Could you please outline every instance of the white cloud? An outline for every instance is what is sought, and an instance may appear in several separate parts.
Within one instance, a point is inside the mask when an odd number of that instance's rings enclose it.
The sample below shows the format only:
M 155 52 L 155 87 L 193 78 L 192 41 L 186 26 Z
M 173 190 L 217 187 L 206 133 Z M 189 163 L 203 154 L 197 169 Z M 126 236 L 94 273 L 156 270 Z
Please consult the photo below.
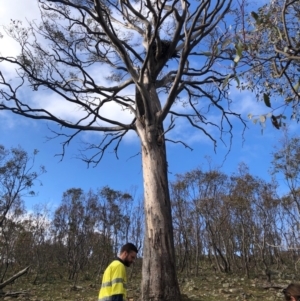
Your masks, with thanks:
M 32 103 L 35 108 L 42 108 L 50 112 L 59 118 L 73 122 L 76 122 L 86 116 L 86 112 L 82 111 L 84 110 L 76 104 L 74 104 L 65 100 L 59 95 L 52 92 L 41 92 L 37 93 L 32 93 Z M 124 109 L 119 105 L 113 102 L 111 102 L 104 105 L 101 109 L 100 114 L 104 117 L 108 119 L 115 120 L 119 122 L 128 123 L 133 119 L 133 115 L 129 113 L 129 111 Z M 98 120 L 98 125 L 109 125 L 106 122 Z M 89 121 L 90 119 L 86 120 Z
M 235 88 L 232 88 L 231 91 L 231 95 L 230 95 L 233 100 L 233 104 L 232 107 L 234 111 L 240 113 L 238 114 L 242 114 L 244 118 L 248 116 L 248 114 L 257 115 L 263 114 L 267 114 L 269 110 L 263 102 L 257 101 L 254 94 L 249 91 L 240 91 Z
M 17 19 L 22 21 L 31 20 L 35 20 L 39 19 L 39 9 L 37 3 L 37 1 L 31 0 L 0 0 L 0 16 L 2 25 L 7 24 L 9 23 L 11 19 Z

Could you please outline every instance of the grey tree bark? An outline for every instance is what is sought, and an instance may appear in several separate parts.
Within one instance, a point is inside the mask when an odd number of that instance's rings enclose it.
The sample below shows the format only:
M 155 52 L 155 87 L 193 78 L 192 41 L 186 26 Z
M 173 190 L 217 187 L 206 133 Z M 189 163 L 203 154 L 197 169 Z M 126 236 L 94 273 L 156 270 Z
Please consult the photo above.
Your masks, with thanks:
M 144 185 L 144 206 L 146 221 L 143 256 L 143 267 L 142 300 L 179 300 L 180 296 L 180 292 L 176 275 L 176 269 L 173 236 L 172 218 L 168 185 L 167 168 L 167 161 L 165 145 L 163 134 L 162 126 L 155 123 L 145 128 L 146 127 L 138 122 L 138 132 L 141 139 Z

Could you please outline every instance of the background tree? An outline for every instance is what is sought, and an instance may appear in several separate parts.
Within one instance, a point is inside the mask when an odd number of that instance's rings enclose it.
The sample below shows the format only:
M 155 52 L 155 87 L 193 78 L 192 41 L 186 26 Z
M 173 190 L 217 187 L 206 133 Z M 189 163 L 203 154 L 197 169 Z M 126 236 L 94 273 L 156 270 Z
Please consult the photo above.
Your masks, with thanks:
M 300 202 L 299 198 L 300 178 L 300 137 L 290 137 L 288 133 L 287 129 L 285 129 L 284 134 L 282 138 L 276 148 L 273 154 L 272 169 L 272 174 L 276 176 L 277 175 L 283 175 L 284 181 L 288 188 L 288 192 L 293 199 L 293 201 L 297 208 L 299 215 L 300 213 Z
M 104 133 L 96 143 L 87 145 L 84 160 L 90 164 L 98 164 L 107 148 L 112 147 L 117 155 L 121 141 L 129 131 L 135 131 L 140 141 L 144 183 L 145 235 L 143 255 L 143 273 L 142 300 L 180 300 L 180 295 L 174 262 L 173 233 L 167 173 L 166 141 L 180 142 L 187 147 L 184 141 L 176 141 L 166 135 L 174 128 L 177 119 L 181 119 L 217 143 L 213 135 L 215 129 L 220 131 L 221 139 L 232 139 L 233 116 L 240 120 L 239 114 L 231 110 L 226 86 L 222 84 L 231 69 L 232 57 L 228 55 L 227 47 L 230 27 L 224 21 L 231 8 L 232 0 L 190 2 L 185 0 L 163 1 L 71 0 L 39 0 L 42 22 L 39 26 L 32 22 L 27 29 L 15 20 L 6 32 L 19 43 L 21 49 L 18 57 L 0 57 L 0 61 L 10 64 L 16 68 L 19 79 L 11 83 L 2 70 L 0 77 L 2 102 L 0 108 L 29 118 L 53 121 L 61 126 L 64 131 L 55 133 L 64 138 L 63 149 L 82 131 L 94 131 Z M 45 100 L 34 104 L 28 96 L 24 100 L 20 91 L 30 89 L 40 92 L 45 89 L 55 94 L 59 101 L 80 110 L 81 116 L 74 119 L 54 113 Z M 125 115 L 127 119 L 113 118 L 105 113 L 105 109 L 112 106 Z M 102 70 L 107 70 L 108 77 L 101 76 Z M 177 103 L 184 105 L 184 110 L 180 107 Z
M 16 261 L 16 257 L 18 257 L 15 251 L 16 242 L 18 239 L 18 234 L 22 232 L 23 229 L 21 225 L 19 225 L 15 219 L 5 219 L 2 224 L 1 233 L 1 242 L 0 246 L 1 258 L 1 263 L 0 268 L 1 276 L 0 283 L 3 283 L 6 277 L 11 275 L 11 267 L 15 265 Z M 17 262 L 20 262 L 19 257 Z
M 287 128 L 285 128 L 283 135 L 275 149 L 272 155 L 273 159 L 272 164 L 272 175 L 280 179 L 282 184 L 284 193 L 281 200 L 282 216 L 289 216 L 288 221 L 283 217 L 282 218 L 289 227 L 286 233 L 282 232 L 282 241 L 286 243 L 288 241 L 287 245 L 291 252 L 295 263 L 298 263 L 298 251 L 299 229 L 300 205 L 300 162 L 300 140 L 298 136 L 291 137 Z
M 94 237 L 94 229 L 97 223 L 97 216 L 99 213 L 97 198 L 92 193 L 86 194 L 80 189 L 74 188 L 66 191 L 63 195 L 62 205 L 55 211 L 53 224 L 56 235 L 58 237 L 61 248 L 65 250 L 64 258 L 68 268 L 68 279 L 74 281 L 73 285 L 76 285 L 78 278 L 79 272 L 82 271 L 87 264 L 92 250 L 91 245 L 91 241 Z
M 41 281 L 46 281 L 47 277 L 50 272 L 53 259 L 52 255 L 51 232 L 50 210 L 47 206 L 42 204 L 37 204 L 34 208 L 33 212 L 28 215 L 28 230 L 33 236 L 33 245 L 32 249 L 33 255 L 31 258 L 31 263 L 33 266 L 30 272 L 34 274 L 34 278 L 32 281 L 33 284 L 36 284 Z
M 232 176 L 228 198 L 228 207 L 230 208 L 232 220 L 230 224 L 233 226 L 234 238 L 237 244 L 237 248 L 235 252 L 238 253 L 241 259 L 240 263 L 245 274 L 250 278 L 250 270 L 257 265 L 262 273 L 271 281 L 271 267 L 274 262 L 274 255 L 276 247 L 280 245 L 280 238 L 278 240 L 277 221 L 279 201 L 276 194 L 276 186 L 272 183 L 267 183 L 261 179 L 250 174 L 248 167 L 244 164 L 240 164 L 238 173 Z
M 114 250 L 115 257 L 119 252 L 121 246 L 126 242 L 128 238 L 128 234 L 130 223 L 130 214 L 132 207 L 132 203 L 133 199 L 131 195 L 123 192 L 114 190 L 107 186 L 101 189 L 98 193 L 99 197 L 101 214 L 101 219 L 103 227 L 98 230 L 106 236 L 108 240 L 113 240 Z
M 0 288 L 4 287 L 11 282 L 7 280 L 4 282 L 9 266 L 14 265 L 19 269 L 24 269 L 26 264 L 28 267 L 28 262 L 21 261 L 20 257 L 16 255 L 16 249 L 20 235 L 28 236 L 29 241 L 31 234 L 25 231 L 19 220 L 20 216 L 24 213 L 23 202 L 22 197 L 30 195 L 31 196 L 35 196 L 35 191 L 31 190 L 38 177 L 45 172 L 45 168 L 42 165 L 38 171 L 34 171 L 34 159 L 38 152 L 35 150 L 32 157 L 20 147 L 12 148 L 8 150 L 4 146 L 0 145 L 0 242 L 1 240 L 0 247 Z M 15 276 L 9 275 L 13 277 L 21 276 L 24 273 L 20 273 L 15 269 Z
M 196 169 L 181 175 L 177 175 L 176 180 L 171 184 L 176 254 L 179 265 L 179 271 L 183 271 L 189 275 L 197 275 L 197 264 L 202 269 L 215 269 L 216 272 L 241 274 L 250 277 L 254 274 L 261 275 L 270 280 L 273 272 L 283 267 L 282 251 L 285 250 L 283 242 L 283 234 L 289 227 L 285 220 L 280 219 L 282 210 L 279 199 L 276 193 L 276 186 L 273 182 L 268 183 L 261 179 L 250 174 L 248 168 L 245 164 L 241 164 L 237 173 L 228 176 L 217 169 L 206 171 Z M 197 242 L 196 238 L 200 231 L 201 239 Z
M 34 171 L 34 161 L 38 151 L 35 150 L 32 157 L 24 150 L 20 147 L 14 148 L 7 150 L 4 146 L 0 145 L 0 227 L 1 227 L 9 211 L 16 210 L 14 211 L 22 210 L 22 197 L 31 195 L 34 196 L 36 192 L 30 190 L 33 186 L 35 181 L 37 181 L 38 177 L 45 172 L 44 166 L 40 166 L 39 171 Z

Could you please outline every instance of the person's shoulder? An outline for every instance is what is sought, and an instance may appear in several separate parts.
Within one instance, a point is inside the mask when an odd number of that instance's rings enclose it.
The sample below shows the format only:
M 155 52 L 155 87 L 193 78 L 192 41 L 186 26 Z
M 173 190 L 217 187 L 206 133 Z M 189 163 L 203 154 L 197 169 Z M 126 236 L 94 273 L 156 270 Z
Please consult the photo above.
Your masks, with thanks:
M 108 268 L 109 269 L 111 273 L 115 274 L 116 273 L 122 275 L 124 275 L 126 272 L 124 264 L 118 260 L 114 260 L 110 265 Z
M 119 259 L 115 259 L 111 264 L 111 265 L 116 267 L 121 266 L 119 267 L 124 267 L 124 263 L 120 260 Z
M 108 270 L 115 267 L 118 263 L 117 260 L 112 260 L 114 261 L 110 262 L 106 268 L 106 270 Z

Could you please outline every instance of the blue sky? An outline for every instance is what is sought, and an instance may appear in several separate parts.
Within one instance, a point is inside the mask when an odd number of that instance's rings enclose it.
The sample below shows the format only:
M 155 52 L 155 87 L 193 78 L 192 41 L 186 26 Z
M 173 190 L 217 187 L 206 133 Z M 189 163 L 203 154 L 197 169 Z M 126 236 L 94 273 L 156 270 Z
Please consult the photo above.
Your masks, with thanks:
M 60 141 L 56 139 L 48 141 L 47 136 L 52 135 L 44 121 L 37 121 L 6 113 L 1 113 L 0 126 L 0 143 L 8 147 L 21 146 L 30 153 L 35 149 L 39 150 L 35 166 L 45 165 L 47 173 L 41 176 L 42 186 L 36 185 L 36 189 L 39 193 L 38 197 L 26 198 L 26 203 L 28 210 L 36 203 L 47 203 L 52 209 L 60 203 L 63 192 L 72 187 L 79 187 L 85 190 L 100 188 L 107 185 L 114 189 L 133 193 L 137 187 L 136 198 L 142 197 L 142 178 L 141 155 L 136 155 L 139 151 L 139 143 L 137 139 L 125 140 L 121 146 L 118 160 L 113 152 L 108 152 L 98 166 L 87 168 L 87 164 L 77 158 L 79 149 L 82 145 L 80 140 L 88 139 L 89 134 L 84 134 L 82 138 L 74 141 L 67 149 L 65 156 L 62 161 L 60 156 L 54 156 L 62 151 Z M 215 154 L 212 142 L 203 138 L 203 134 L 194 135 L 194 142 L 188 143 L 193 150 L 185 149 L 182 145 L 167 143 L 168 153 L 169 179 L 173 180 L 176 173 L 183 173 L 198 167 L 208 168 L 208 163 L 206 156 L 210 156 L 212 167 L 222 166 L 220 170 L 229 174 L 236 171 L 239 163 L 244 161 L 250 168 L 251 174 L 261 177 L 268 181 L 270 177 L 268 173 L 270 166 L 271 152 L 281 136 L 281 132 L 276 130 L 269 122 L 262 135 L 260 126 L 248 121 L 249 129 L 245 132 L 243 141 L 242 135 L 242 127 L 237 125 L 234 130 L 234 136 L 232 148 L 225 161 L 224 160 L 228 149 L 219 141 Z M 190 138 L 191 132 L 185 131 L 186 138 Z M 55 128 L 54 124 L 49 124 L 50 127 Z
M 114 153 L 108 152 L 98 166 L 87 168 L 87 164 L 76 158 L 82 142 L 96 140 L 98 136 L 92 133 L 84 133 L 70 144 L 62 161 L 60 157 L 54 156 L 62 151 L 60 141 L 56 139 L 47 141 L 51 133 L 48 128 L 56 129 L 56 124 L 32 120 L 5 112 L 0 112 L 0 141 L 6 148 L 20 146 L 30 153 L 35 149 L 39 150 L 36 165 L 45 165 L 47 172 L 39 178 L 44 185 L 35 187 L 39 195 L 33 198 L 26 198 L 27 209 L 31 209 L 34 204 L 41 203 L 46 203 L 53 208 L 60 203 L 63 192 L 72 187 L 79 187 L 85 190 L 100 188 L 107 185 L 114 189 L 133 193 L 137 188 L 136 195 L 137 199 L 142 197 L 142 175 L 141 156 L 137 155 L 139 151 L 139 141 L 133 134 L 125 139 L 119 150 L 119 159 L 116 158 Z M 171 136 L 186 142 L 194 151 L 184 148 L 181 144 L 167 144 L 168 155 L 169 179 L 174 179 L 175 174 L 189 171 L 197 167 L 208 168 L 207 156 L 211 158 L 211 167 L 217 167 L 222 165 L 221 170 L 226 173 L 230 174 L 236 171 L 239 163 L 243 162 L 248 165 L 252 174 L 270 181 L 269 171 L 270 166 L 271 154 L 283 133 L 274 128 L 268 120 L 262 135 L 261 128 L 258 124 L 254 125 L 249 119 L 247 129 L 242 138 L 242 123 L 233 122 L 235 126 L 233 131 L 234 137 L 230 152 L 224 161 L 228 148 L 218 140 L 218 145 L 215 154 L 213 143 L 201 133 L 191 129 L 184 124 L 177 124 Z M 38 11 L 34 0 L 0 0 L 0 19 L 2 24 L 8 24 L 10 19 L 38 19 Z M 263 114 L 267 113 L 267 109 L 263 103 L 256 102 L 255 97 L 248 92 L 240 93 L 233 89 L 231 93 L 234 109 L 242 114 L 246 120 L 249 113 Z M 0 52 L 14 53 L 15 49 L 13 42 L 5 38 L 0 40 Z M 290 127 L 290 134 L 297 133 L 299 126 L 293 122 Z M 68 109 L 59 105 L 56 109 L 61 112 Z M 52 95 L 38 94 L 34 97 L 50 97 Z

